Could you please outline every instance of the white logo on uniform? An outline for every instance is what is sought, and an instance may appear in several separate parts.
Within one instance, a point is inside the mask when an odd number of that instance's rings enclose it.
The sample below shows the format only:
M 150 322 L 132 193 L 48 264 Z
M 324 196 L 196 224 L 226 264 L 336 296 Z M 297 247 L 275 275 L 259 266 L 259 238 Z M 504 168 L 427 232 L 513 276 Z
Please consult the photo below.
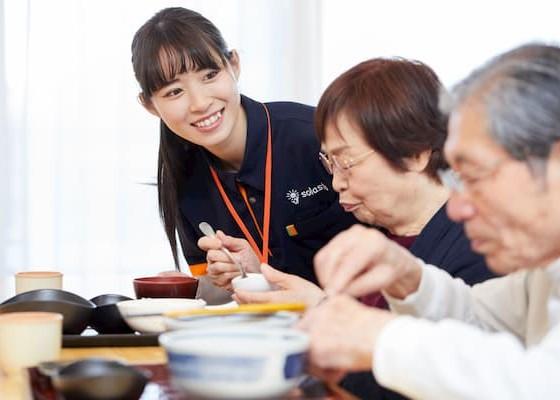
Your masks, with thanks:
M 295 189 L 292 189 L 287 192 L 286 196 L 290 202 L 291 202 L 295 205 L 298 205 L 300 200 L 300 196 L 303 198 L 313 196 L 322 191 L 329 191 L 328 187 L 323 183 L 321 183 L 314 187 L 308 187 L 306 190 L 299 192 Z
M 293 189 L 292 189 L 287 192 L 286 196 L 290 202 L 291 202 L 295 205 L 298 205 L 299 203 L 299 193 L 297 190 Z

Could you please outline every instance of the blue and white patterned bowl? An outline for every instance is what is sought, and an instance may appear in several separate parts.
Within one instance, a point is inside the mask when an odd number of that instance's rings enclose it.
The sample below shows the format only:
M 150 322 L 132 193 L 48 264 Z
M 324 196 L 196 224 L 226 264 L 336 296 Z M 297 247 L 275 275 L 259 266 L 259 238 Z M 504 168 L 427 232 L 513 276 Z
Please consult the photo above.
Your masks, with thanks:
M 170 369 L 174 384 L 185 393 L 203 397 L 248 399 L 279 396 L 287 392 L 297 385 L 304 373 L 306 355 L 309 345 L 309 340 L 306 334 L 293 329 L 284 329 L 228 327 L 230 328 L 213 328 L 190 331 L 183 330 L 165 333 L 159 337 L 160 344 L 166 349 Z

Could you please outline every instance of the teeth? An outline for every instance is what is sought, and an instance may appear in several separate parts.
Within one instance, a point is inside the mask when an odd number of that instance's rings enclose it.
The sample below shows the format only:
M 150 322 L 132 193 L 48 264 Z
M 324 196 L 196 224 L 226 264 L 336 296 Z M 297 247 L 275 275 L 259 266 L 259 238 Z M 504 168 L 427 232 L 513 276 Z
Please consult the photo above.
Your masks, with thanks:
M 209 126 L 213 124 L 221 118 L 221 111 L 218 111 L 218 112 L 214 114 L 208 118 L 204 120 L 195 123 L 195 126 L 200 127 L 205 127 Z

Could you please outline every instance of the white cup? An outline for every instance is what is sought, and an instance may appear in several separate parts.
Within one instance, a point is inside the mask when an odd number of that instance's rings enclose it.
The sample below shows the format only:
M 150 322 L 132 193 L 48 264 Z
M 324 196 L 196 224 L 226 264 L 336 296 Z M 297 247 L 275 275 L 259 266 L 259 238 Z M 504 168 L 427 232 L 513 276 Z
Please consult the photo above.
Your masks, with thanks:
M 247 277 L 237 276 L 232 281 L 232 285 L 235 290 L 240 290 L 258 292 L 264 292 L 269 291 L 274 289 L 266 279 L 263 274 L 259 273 L 247 273 Z
M 6 372 L 16 371 L 22 368 L 33 366 L 44 361 L 51 361 L 59 359 L 62 345 L 62 326 L 63 316 L 57 313 L 39 312 L 15 312 L 13 313 L 0 314 L 0 370 Z
M 62 289 L 62 281 L 63 275 L 61 272 L 53 271 L 25 271 L 15 273 L 15 286 L 16 294 L 38 289 Z

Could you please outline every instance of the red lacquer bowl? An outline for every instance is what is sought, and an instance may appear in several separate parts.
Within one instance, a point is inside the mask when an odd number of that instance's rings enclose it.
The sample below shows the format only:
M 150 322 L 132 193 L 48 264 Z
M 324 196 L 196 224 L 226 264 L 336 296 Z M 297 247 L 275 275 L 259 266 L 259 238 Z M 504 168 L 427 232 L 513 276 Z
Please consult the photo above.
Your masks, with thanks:
M 196 278 L 184 276 L 154 276 L 152 277 L 147 277 L 137 278 L 133 280 L 134 290 L 137 298 L 195 298 L 198 286 L 198 281 Z

